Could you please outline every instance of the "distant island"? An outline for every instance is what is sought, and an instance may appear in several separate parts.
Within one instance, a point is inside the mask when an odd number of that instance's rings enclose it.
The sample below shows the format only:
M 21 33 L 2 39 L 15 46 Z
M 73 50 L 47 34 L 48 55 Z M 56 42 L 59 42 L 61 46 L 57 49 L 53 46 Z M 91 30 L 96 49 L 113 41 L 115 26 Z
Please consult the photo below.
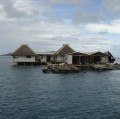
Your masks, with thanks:
M 12 52 L 10 53 L 0 55 L 1 56 L 11 56 L 12 54 Z

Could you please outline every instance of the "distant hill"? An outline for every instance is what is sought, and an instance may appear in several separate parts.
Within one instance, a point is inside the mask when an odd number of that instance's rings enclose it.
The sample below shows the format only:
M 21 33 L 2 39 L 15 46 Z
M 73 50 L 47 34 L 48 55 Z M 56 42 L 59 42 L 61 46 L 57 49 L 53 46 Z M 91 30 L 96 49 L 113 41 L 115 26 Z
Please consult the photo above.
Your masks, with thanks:
M 13 53 L 9 53 L 1 55 L 0 56 L 11 56 L 12 54 Z

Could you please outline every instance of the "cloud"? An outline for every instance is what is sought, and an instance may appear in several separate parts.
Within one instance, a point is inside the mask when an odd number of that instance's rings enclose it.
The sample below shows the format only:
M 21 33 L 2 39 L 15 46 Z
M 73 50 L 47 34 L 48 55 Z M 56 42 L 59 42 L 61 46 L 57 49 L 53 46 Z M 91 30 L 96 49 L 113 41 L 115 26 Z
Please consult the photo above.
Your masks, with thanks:
M 4 20 L 4 19 L 6 15 L 6 14 L 3 9 L 3 7 L 4 6 L 0 5 L 0 20 Z
M 0 3 L 2 5 L 4 13 L 5 12 L 8 18 L 9 17 L 24 17 L 25 13 L 22 12 L 18 10 L 14 7 L 14 3 L 13 0 L 9 0 L 5 1 L 6 0 L 1 0 Z
M 98 22 L 102 20 L 103 20 L 103 11 L 101 10 L 95 11 L 95 0 L 51 0 L 49 1 L 53 4 L 61 5 L 61 9 L 66 5 L 66 6 L 71 5 L 71 9 L 73 9 L 73 11 L 66 10 L 68 9 L 65 10 L 67 11 L 63 11 L 61 10 L 61 15 L 62 14 L 64 14 L 64 17 L 68 17 L 67 16 L 71 17 L 74 23 L 79 23 L 77 24 L 82 23 L 94 22 Z M 71 16 L 67 14 L 70 14 L 70 12 L 71 12 L 71 15 Z M 65 13 L 66 12 L 66 15 Z
M 43 0 L 38 1 L 32 0 L 7 0 L 8 1 L 4 0 L 0 0 L 0 10 L 2 7 L 2 14 L 4 13 L 6 15 L 6 19 L 10 19 L 15 18 L 19 20 L 20 18 L 29 19 L 37 18 L 46 17 L 43 15 L 47 14 L 46 15 L 49 13 L 52 14 L 52 10 L 50 9 L 49 5 L 45 4 L 47 3 L 42 1 Z M 50 12 L 47 12 L 48 11 Z
M 103 0 L 103 4 L 104 10 L 105 8 L 108 12 L 109 13 L 111 14 L 109 15 L 114 15 L 119 14 L 120 8 L 120 0 Z
M 115 18 L 119 19 L 120 17 L 119 10 L 120 12 L 120 0 L 102 0 L 98 1 L 94 0 L 49 0 L 51 4 L 55 5 L 55 4 L 59 5 L 60 4 L 62 10 L 62 5 L 73 5 L 71 6 L 75 9 L 74 13 L 71 13 L 71 17 L 74 23 L 95 23 L 93 22 L 100 23 L 105 21 L 109 21 L 112 22 L 110 21 L 117 19 Z M 61 13 L 62 14 L 64 14 L 64 18 L 65 16 L 65 12 L 61 10 Z M 68 13 L 70 12 L 66 10 L 67 14 Z M 68 16 L 66 13 L 66 17 Z M 64 13 L 62 13 L 63 12 L 64 12 Z
M 90 12 L 89 11 L 84 13 L 80 10 L 76 10 L 76 12 L 73 20 L 74 20 L 75 23 L 85 23 L 83 24 L 90 23 L 98 23 L 102 21 L 103 21 L 104 17 L 102 12 L 99 12 L 95 14 L 96 13 Z
M 116 51 L 115 47 L 119 48 L 118 45 L 120 44 L 119 40 L 120 29 L 119 31 L 120 25 L 120 19 L 106 19 L 106 10 L 110 12 L 111 9 L 110 4 L 105 3 L 105 1 L 99 2 L 99 5 L 95 1 L 97 0 L 40 0 L 0 0 L 0 45 L 1 51 L 0 49 L 0 54 L 6 53 L 10 51 L 14 51 L 19 45 L 25 43 L 31 46 L 35 51 L 56 50 L 60 48 L 62 44 L 68 44 L 77 51 L 83 52 L 86 51 L 100 51 L 113 50 L 114 54 Z M 118 35 L 118 38 L 109 36 L 110 34 Z M 108 6 L 105 8 L 106 4 Z M 64 5 L 64 10 L 62 9 Z
M 58 4 L 74 4 L 79 5 L 77 4 L 82 5 L 88 3 L 90 3 L 90 0 L 50 0 L 51 3 Z
M 120 20 L 116 20 L 112 21 L 110 24 L 104 23 L 91 23 L 86 25 L 86 29 L 90 31 L 96 33 L 94 32 L 99 33 L 103 33 L 101 32 L 106 33 L 119 34 L 120 34 Z

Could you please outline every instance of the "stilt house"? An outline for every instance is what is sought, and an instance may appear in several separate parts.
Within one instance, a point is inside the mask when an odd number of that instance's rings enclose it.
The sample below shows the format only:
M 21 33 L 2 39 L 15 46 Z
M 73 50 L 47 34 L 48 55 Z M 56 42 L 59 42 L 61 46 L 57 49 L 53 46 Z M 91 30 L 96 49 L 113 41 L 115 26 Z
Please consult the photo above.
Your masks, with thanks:
M 38 57 L 36 53 L 27 45 L 21 45 L 17 50 L 13 52 L 12 57 L 13 55 L 13 62 L 18 64 L 19 65 L 25 65 L 36 64 L 40 61 L 38 61 Z
M 64 62 L 68 64 L 74 64 L 78 65 L 82 64 L 82 65 L 86 64 L 90 64 L 107 63 L 112 63 L 116 60 L 115 59 L 111 53 L 109 51 L 107 52 L 101 53 L 103 52 L 87 52 L 83 53 L 79 52 L 75 52 L 68 44 L 63 44 L 63 45 L 58 51 L 42 52 L 36 53 L 27 45 L 21 45 L 15 52 L 14 51 L 12 55 L 13 57 L 13 62 L 21 65 L 36 64 L 50 62 L 56 63 L 60 63 Z

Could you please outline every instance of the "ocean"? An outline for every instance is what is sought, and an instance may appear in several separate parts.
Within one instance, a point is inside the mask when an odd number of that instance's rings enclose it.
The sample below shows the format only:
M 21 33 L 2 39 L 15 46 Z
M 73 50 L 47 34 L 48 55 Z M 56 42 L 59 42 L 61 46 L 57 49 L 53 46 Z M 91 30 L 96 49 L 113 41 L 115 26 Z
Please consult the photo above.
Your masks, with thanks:
M 80 73 L 62 74 L 54 74 L 52 73 L 44 74 L 41 70 L 43 66 L 18 66 L 13 64 L 12 57 L 2 56 L 0 58 L 0 119 L 120 119 L 120 70 L 104 71 L 81 70 Z M 120 58 L 116 60 L 120 63 Z

